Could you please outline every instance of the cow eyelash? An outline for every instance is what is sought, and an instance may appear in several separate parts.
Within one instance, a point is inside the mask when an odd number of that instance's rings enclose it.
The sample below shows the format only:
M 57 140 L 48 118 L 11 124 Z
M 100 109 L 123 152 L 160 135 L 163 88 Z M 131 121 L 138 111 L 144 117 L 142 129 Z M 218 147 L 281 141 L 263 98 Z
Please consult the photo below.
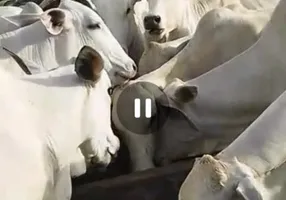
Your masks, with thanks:
M 101 27 L 99 23 L 94 23 L 96 24 L 91 24 L 87 26 L 87 28 L 93 30 L 98 29 L 102 28 Z

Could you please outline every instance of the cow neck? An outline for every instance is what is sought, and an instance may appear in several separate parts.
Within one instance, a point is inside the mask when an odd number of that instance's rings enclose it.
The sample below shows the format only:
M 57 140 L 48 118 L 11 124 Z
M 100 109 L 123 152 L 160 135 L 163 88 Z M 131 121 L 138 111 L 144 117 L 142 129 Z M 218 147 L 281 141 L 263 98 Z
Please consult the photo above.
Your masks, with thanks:
M 239 161 L 244 163 L 253 169 L 261 175 L 278 167 L 286 160 L 286 152 L 285 145 L 286 137 L 284 133 L 286 128 L 283 120 L 286 116 L 285 104 L 286 100 L 286 93 L 284 92 L 275 102 L 271 104 L 268 109 L 239 136 L 239 137 L 217 156 L 220 160 L 230 160 L 235 156 Z M 285 52 L 286 42 L 286 28 L 283 26 L 285 17 L 286 4 L 286 0 L 281 0 L 279 4 L 276 8 L 270 21 L 259 41 L 261 45 L 259 49 L 264 49 L 269 54 L 274 56 L 280 55 L 280 60 L 284 56 L 280 53 Z M 286 60 L 284 63 L 278 63 L 285 67 Z
M 242 133 L 239 137 L 217 156 L 220 160 L 227 161 L 231 160 L 235 157 L 241 162 L 254 169 L 260 176 L 278 167 L 286 161 L 286 150 L 285 145 L 286 137 L 285 133 L 286 125 L 283 120 L 286 118 L 286 92 L 284 92 L 263 114 Z

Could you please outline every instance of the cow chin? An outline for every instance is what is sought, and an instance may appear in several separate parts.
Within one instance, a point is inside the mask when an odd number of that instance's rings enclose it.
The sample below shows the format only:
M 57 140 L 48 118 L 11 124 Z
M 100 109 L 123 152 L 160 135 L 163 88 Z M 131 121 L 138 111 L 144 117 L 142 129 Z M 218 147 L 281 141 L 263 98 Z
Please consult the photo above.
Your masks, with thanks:
M 159 42 L 157 43 L 162 43 L 167 42 L 167 35 L 168 35 L 165 30 L 164 28 L 163 31 L 159 34 L 153 34 L 146 30 L 145 32 L 145 36 L 147 40 L 147 41 L 151 42 L 149 41 Z

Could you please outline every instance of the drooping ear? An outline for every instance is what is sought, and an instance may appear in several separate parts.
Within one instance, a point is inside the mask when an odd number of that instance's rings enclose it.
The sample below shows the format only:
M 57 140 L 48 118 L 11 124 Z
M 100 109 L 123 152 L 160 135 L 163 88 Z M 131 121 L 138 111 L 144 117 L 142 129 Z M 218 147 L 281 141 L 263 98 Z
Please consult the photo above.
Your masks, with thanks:
M 241 180 L 236 188 L 236 191 L 240 197 L 241 196 L 244 200 L 263 200 L 263 197 L 261 192 L 259 189 L 258 185 L 256 181 L 253 177 L 246 177 Z
M 83 46 L 78 55 L 75 62 L 75 71 L 80 78 L 84 80 L 95 82 L 100 78 L 101 72 L 103 69 L 103 60 L 99 53 L 95 50 L 92 48 L 88 46 Z
M 46 29 L 50 34 L 55 35 L 59 35 L 64 29 L 68 29 L 71 26 L 72 22 L 71 18 L 67 16 L 67 12 L 66 14 L 65 11 L 61 9 L 55 8 L 56 9 L 51 9 L 43 13 L 40 18 L 42 23 L 46 28 Z
M 176 90 L 174 94 L 174 99 L 179 102 L 184 103 L 190 102 L 191 101 L 195 99 L 198 93 L 198 88 L 196 86 L 182 85 L 184 86 L 179 86 Z
M 43 0 L 39 5 L 42 9 L 44 11 L 54 8 L 58 8 L 61 2 L 61 0 Z

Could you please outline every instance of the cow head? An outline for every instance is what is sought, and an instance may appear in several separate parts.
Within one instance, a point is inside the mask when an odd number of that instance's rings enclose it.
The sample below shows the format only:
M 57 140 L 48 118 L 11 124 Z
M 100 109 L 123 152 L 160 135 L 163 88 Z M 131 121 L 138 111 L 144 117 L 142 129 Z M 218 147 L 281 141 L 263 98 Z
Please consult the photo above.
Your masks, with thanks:
M 58 51 L 61 56 L 57 57 L 57 61 L 61 63 L 65 63 L 65 60 L 71 60 L 75 53 L 84 45 L 88 45 L 96 49 L 103 59 L 105 68 L 110 76 L 113 84 L 118 84 L 123 82 L 127 79 L 129 79 L 135 76 L 137 72 L 137 68 L 134 62 L 126 53 L 119 44 L 97 12 L 87 6 L 77 2 L 69 0 L 61 1 L 58 8 L 47 9 L 41 17 L 41 21 L 51 35 L 60 37 L 56 41 L 56 50 L 56 56 Z
M 79 116 L 81 126 L 80 135 L 75 137 L 79 139 L 76 143 L 79 147 L 86 160 L 86 164 L 90 164 L 98 166 L 107 166 L 112 160 L 112 159 L 116 154 L 120 146 L 119 139 L 114 134 L 111 128 L 111 123 L 110 108 L 111 100 L 107 90 L 111 85 L 110 79 L 104 69 L 104 63 L 100 54 L 92 48 L 88 46 L 83 46 L 80 51 L 75 61 L 75 68 L 74 70 L 79 79 L 74 79 L 74 74 L 71 81 L 75 81 L 76 87 L 84 87 L 84 92 L 86 92 L 86 97 L 84 98 L 84 102 L 80 102 L 76 101 L 74 102 L 83 103 L 81 112 L 83 114 Z M 71 162 L 75 161 L 80 163 L 72 163 L 72 175 L 75 176 L 85 172 L 85 163 L 81 162 L 82 157 L 79 152 L 71 152 L 73 155 Z M 22 59 L 14 53 L 5 48 L 3 48 L 19 65 L 27 74 L 31 74 L 24 60 Z M 63 69 L 71 70 L 69 67 L 64 67 L 60 69 L 55 69 L 55 71 Z M 62 81 L 66 77 L 60 77 Z M 52 78 L 54 76 L 48 76 Z
M 130 37 L 132 33 L 137 30 L 133 30 L 136 25 L 135 23 L 134 25 L 134 7 L 135 3 L 140 1 L 142 0 L 124 0 L 120 1 L 108 0 L 95 0 L 94 2 L 97 11 L 103 19 L 106 24 L 110 29 L 112 33 L 121 45 L 126 52 L 128 53 L 128 45 L 130 44 L 132 37 Z
M 91 99 L 86 101 L 86 107 L 85 120 L 81 123 L 83 123 L 83 131 L 87 129 L 88 134 L 87 139 L 79 146 L 88 163 L 106 166 L 112 161 L 112 159 L 116 154 L 118 150 L 120 145 L 119 140 L 114 134 L 111 128 L 110 113 L 110 106 L 111 102 L 110 97 L 107 90 L 110 85 L 109 78 L 106 73 L 103 69 L 103 60 L 98 52 L 88 46 L 84 46 L 80 51 L 76 59 L 75 64 L 75 71 L 78 76 L 93 92 L 89 92 L 89 98 Z
M 81 45 L 87 45 L 91 46 L 97 50 L 101 55 L 105 63 L 105 68 L 108 72 L 110 76 L 113 83 L 116 84 L 120 83 L 135 76 L 137 72 L 137 68 L 134 62 L 126 53 L 112 34 L 109 29 L 99 15 L 90 8 L 79 3 L 67 0 L 60 4 L 59 8 L 70 11 L 73 18 L 73 25 L 76 31 L 77 36 L 80 40 Z M 107 67 L 109 64 L 110 68 Z
M 258 183 L 253 176 L 253 174 L 248 172 L 243 164 L 238 162 L 235 158 L 232 163 L 226 163 L 215 158 L 209 155 L 205 155 L 201 158 L 197 159 L 191 171 L 183 183 L 180 189 L 179 194 L 179 200 L 230 200 L 228 199 L 237 200 L 263 200 L 262 194 L 259 187 Z
M 145 35 L 148 41 L 164 42 L 168 40 L 169 34 L 177 29 L 181 26 L 183 21 L 186 16 L 184 10 L 189 8 L 186 0 L 176 0 L 178 1 L 170 0 L 148 0 L 149 4 L 149 12 L 144 18 Z
M 195 86 L 183 85 L 183 81 L 176 79 L 171 83 L 164 89 L 164 93 L 168 96 L 169 100 L 166 104 L 160 101 L 159 105 L 161 112 L 157 112 L 156 115 L 161 115 L 165 113 L 164 110 L 168 110 L 168 117 L 164 124 L 157 132 L 155 136 L 155 146 L 154 161 L 158 166 L 166 165 L 170 163 L 175 160 L 187 158 L 190 152 L 197 154 L 200 154 L 197 149 L 202 149 L 197 146 L 197 141 L 201 136 L 198 128 L 191 118 L 187 113 L 185 109 L 187 109 L 189 104 L 191 104 L 195 101 L 198 94 L 198 88 Z

